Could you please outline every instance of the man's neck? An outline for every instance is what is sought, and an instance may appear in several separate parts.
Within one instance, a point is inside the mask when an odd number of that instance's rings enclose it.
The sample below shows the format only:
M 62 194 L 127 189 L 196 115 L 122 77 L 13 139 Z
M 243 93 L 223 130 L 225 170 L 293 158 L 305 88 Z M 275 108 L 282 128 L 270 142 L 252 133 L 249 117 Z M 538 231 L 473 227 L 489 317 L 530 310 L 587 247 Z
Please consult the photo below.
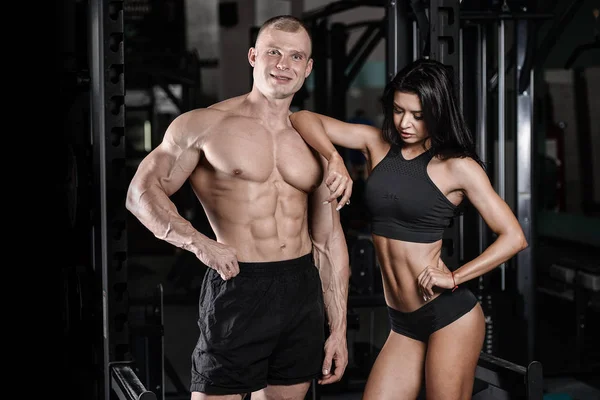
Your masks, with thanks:
M 255 88 L 246 97 L 245 102 L 253 115 L 264 120 L 266 122 L 275 124 L 288 122 L 289 111 L 293 95 L 283 99 L 277 99 L 266 96 Z

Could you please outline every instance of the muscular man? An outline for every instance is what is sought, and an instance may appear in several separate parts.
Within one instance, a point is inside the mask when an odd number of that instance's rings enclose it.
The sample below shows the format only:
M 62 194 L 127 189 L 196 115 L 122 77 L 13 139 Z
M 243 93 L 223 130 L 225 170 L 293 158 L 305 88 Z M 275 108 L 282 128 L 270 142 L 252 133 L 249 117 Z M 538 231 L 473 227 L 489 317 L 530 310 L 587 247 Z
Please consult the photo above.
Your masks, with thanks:
M 347 248 L 339 218 L 337 197 L 344 194 L 339 204 L 344 205 L 350 195 L 347 189 L 349 176 L 330 175 L 327 182 L 323 177 L 325 168 L 333 169 L 340 160 L 332 159 L 329 163 L 308 147 L 289 121 L 291 99 L 312 71 L 311 37 L 300 21 L 289 15 L 269 19 L 259 31 L 255 46 L 249 50 L 248 59 L 253 69 L 254 85 L 249 93 L 180 115 L 169 126 L 160 145 L 141 162 L 128 190 L 127 207 L 156 237 L 195 254 L 208 268 L 201 289 L 198 324 L 200 336 L 192 356 L 192 399 L 239 399 L 252 392 L 252 399 L 304 399 L 312 379 L 319 378 L 319 383 L 326 384 L 340 380 L 347 364 L 346 315 L 349 272 Z M 170 198 L 188 179 L 206 214 L 216 236 L 215 242 L 194 229 L 191 223 L 180 215 Z M 329 335 L 325 340 L 325 315 L 328 319 Z

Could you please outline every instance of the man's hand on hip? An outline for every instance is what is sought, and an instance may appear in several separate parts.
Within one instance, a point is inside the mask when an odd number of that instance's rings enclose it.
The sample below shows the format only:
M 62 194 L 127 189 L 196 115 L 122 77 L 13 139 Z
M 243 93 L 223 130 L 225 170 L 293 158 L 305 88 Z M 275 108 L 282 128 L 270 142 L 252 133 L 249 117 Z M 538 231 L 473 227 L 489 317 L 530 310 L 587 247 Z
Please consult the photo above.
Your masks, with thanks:
M 208 267 L 217 271 L 223 280 L 228 280 L 238 275 L 240 271 L 235 248 L 211 240 L 203 244 L 201 253 L 195 255 Z

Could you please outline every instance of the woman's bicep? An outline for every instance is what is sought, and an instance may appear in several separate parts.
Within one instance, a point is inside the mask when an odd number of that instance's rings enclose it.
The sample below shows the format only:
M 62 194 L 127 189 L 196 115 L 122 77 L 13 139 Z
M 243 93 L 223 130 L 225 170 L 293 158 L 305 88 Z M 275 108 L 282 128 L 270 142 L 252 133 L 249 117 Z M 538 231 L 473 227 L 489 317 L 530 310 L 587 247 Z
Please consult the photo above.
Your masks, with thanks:
M 294 126 L 304 138 L 307 135 L 318 135 L 325 134 L 329 140 L 335 145 L 351 149 L 364 150 L 368 147 L 368 140 L 378 134 L 378 130 L 372 126 L 350 123 L 343 121 L 321 114 L 304 110 L 293 114 L 290 118 Z
M 377 140 L 381 135 L 380 130 L 372 126 L 363 124 L 352 123 L 339 120 L 327 116 L 321 115 L 320 117 L 324 127 L 331 141 L 335 144 L 346 148 L 360 150 L 365 152 L 373 140 Z
M 499 234 L 506 233 L 516 229 L 521 230 L 520 225 L 512 210 L 504 200 L 500 197 L 491 184 L 489 178 L 483 169 L 473 161 L 471 160 L 468 165 L 462 168 L 461 178 L 463 189 L 470 202 L 477 210 L 488 226 L 494 233 Z

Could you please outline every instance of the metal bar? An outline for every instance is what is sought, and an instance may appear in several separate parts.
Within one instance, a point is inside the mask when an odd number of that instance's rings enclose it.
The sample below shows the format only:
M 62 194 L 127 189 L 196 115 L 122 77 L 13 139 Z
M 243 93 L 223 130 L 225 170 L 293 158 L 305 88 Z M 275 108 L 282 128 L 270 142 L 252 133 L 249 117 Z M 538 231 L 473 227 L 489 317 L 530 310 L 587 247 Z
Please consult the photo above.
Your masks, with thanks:
M 94 196 L 97 200 L 96 208 L 98 220 L 92 231 L 94 248 L 93 261 L 94 269 L 101 286 L 101 309 L 99 314 L 102 318 L 102 346 L 99 352 L 103 366 L 104 380 L 97 385 L 100 391 L 99 398 L 109 399 L 110 393 L 110 372 L 109 363 L 110 357 L 109 324 L 107 290 L 108 282 L 107 273 L 108 267 L 107 256 L 108 252 L 107 247 L 106 196 L 106 167 L 105 162 L 106 158 L 105 121 L 105 96 L 104 87 L 105 83 L 104 68 L 104 45 L 103 0 L 91 0 L 89 8 L 90 26 L 90 39 L 91 99 L 91 142 L 94 149 L 95 186 L 96 192 Z
M 429 43 L 429 53 L 431 59 L 436 60 L 450 67 L 453 73 L 453 81 L 456 98 L 459 99 L 459 88 L 461 84 L 459 72 L 459 59 L 460 3 L 458 0 L 430 0 L 429 15 L 430 20 Z
M 401 3 L 396 0 L 390 0 L 387 2 L 386 13 L 387 22 L 386 65 L 387 81 L 391 80 L 399 70 L 408 64 L 410 55 L 412 53 L 411 44 L 409 40 L 411 30 L 405 10 L 401 9 Z
M 512 49 L 509 49 L 505 56 L 507 63 L 505 63 L 505 67 L 504 72 L 505 73 L 513 67 L 514 52 L 514 48 L 510 48 Z M 496 70 L 492 75 L 489 81 L 488 86 L 489 90 L 492 91 L 496 89 L 498 84 L 498 78 L 499 74 Z
M 386 50 L 386 71 L 387 77 L 386 82 L 391 81 L 399 69 L 400 69 L 398 59 L 398 35 L 399 37 L 398 15 L 399 11 L 397 2 L 393 0 L 390 0 L 386 9 L 386 17 L 388 22 Z
M 419 54 L 417 58 L 424 56 L 424 52 L 428 52 L 428 39 L 430 32 L 430 24 L 427 13 L 427 6 L 425 1 L 421 0 L 410 0 L 410 6 L 413 12 L 416 25 L 418 29 L 414 38 L 417 40 L 418 46 L 416 46 L 419 50 Z
M 583 211 L 586 215 L 594 210 L 594 189 L 595 185 L 594 180 L 594 155 L 592 149 L 593 138 L 590 123 L 590 111 L 591 111 L 589 98 L 594 96 L 588 88 L 585 75 L 585 69 L 579 68 L 573 72 L 573 77 L 574 81 L 573 85 L 575 98 L 575 111 L 577 131 L 577 143 L 581 183 L 581 188 L 582 200 L 581 204 Z
M 328 34 L 327 20 L 325 19 L 314 23 L 311 30 L 313 41 L 313 56 L 315 60 L 314 75 L 314 106 L 317 113 L 328 114 L 329 101 L 328 62 L 328 43 L 329 39 Z
M 309 22 L 328 17 L 334 14 L 362 6 L 382 7 L 385 6 L 385 0 L 362 0 L 347 1 L 339 0 L 341 1 L 332 2 L 320 8 L 303 13 L 301 19 L 306 22 Z
M 498 192 L 501 198 L 505 199 L 506 196 L 505 191 L 505 95 L 506 91 L 505 78 L 505 25 L 504 21 L 500 21 L 498 25 L 498 69 L 499 73 L 498 78 L 498 161 L 497 175 L 498 179 Z
M 157 83 L 160 88 L 164 91 L 167 96 L 173 103 L 180 113 L 187 111 L 182 105 L 183 99 L 181 101 L 175 95 L 169 87 L 167 83 L 162 79 L 157 79 Z
M 462 84 L 460 76 L 460 56 L 459 52 L 460 30 L 459 10 L 460 2 L 456 0 L 430 0 L 429 7 L 429 57 L 444 64 L 452 71 L 452 81 L 455 98 L 460 99 L 459 89 Z M 463 239 L 462 224 L 462 215 L 454 218 L 449 227 L 444 230 L 442 241 L 442 256 L 450 271 L 458 268 L 462 254 Z
M 518 253 L 516 257 L 517 265 L 517 289 L 523 300 L 523 317 L 526 322 L 527 348 L 527 360 L 532 361 L 535 347 L 535 294 L 536 290 L 533 233 L 534 222 L 533 217 L 533 191 L 532 184 L 534 151 L 533 144 L 533 106 L 534 98 L 533 87 L 530 83 L 529 89 L 517 94 L 516 103 L 516 120 L 517 124 L 516 145 L 516 174 L 517 186 L 516 215 L 522 228 L 529 247 Z M 516 26 L 516 54 L 517 78 L 521 72 L 526 55 L 528 28 L 528 21 L 517 21 Z M 533 82 L 533 70 L 530 70 L 531 78 L 529 82 Z
M 124 205 L 126 194 L 125 146 L 124 142 L 125 122 L 124 46 L 123 13 L 122 1 L 108 1 L 92 0 L 88 8 L 90 49 L 89 62 L 91 73 L 91 94 L 90 105 L 91 113 L 90 140 L 93 150 L 93 190 L 91 239 L 93 268 L 95 272 L 98 315 L 101 321 L 96 345 L 98 362 L 103 368 L 102 382 L 97 382 L 98 398 L 110 399 L 111 380 L 109 363 L 123 359 L 129 351 L 129 335 L 127 327 L 128 308 L 126 246 L 126 211 Z
M 505 47 L 505 20 L 500 20 L 498 24 L 498 69 L 499 73 L 498 78 L 498 123 L 497 166 L 496 170 L 497 182 L 497 190 L 500 197 L 506 201 L 505 178 L 506 161 L 505 148 L 506 143 L 505 132 L 505 95 L 506 91 L 505 80 L 505 58 L 506 54 Z M 501 273 L 501 290 L 504 291 L 506 286 L 505 279 L 505 265 L 504 263 L 499 266 Z
M 152 392 L 147 390 L 136 374 L 129 365 L 129 362 L 120 362 L 110 364 L 111 385 L 112 389 L 116 393 L 119 400 L 157 400 L 156 395 Z
M 419 30 L 416 21 L 412 21 L 412 37 L 413 39 L 412 44 L 413 48 L 412 55 L 412 59 L 415 60 L 419 58 L 421 49 L 420 49 L 418 37 L 419 33 Z
M 464 108 L 464 75 L 463 52 L 463 30 L 459 26 L 458 39 L 458 71 L 459 81 L 455 83 L 459 86 L 459 102 L 461 110 L 465 109 Z
M 526 51 L 524 60 L 520 72 L 517 76 L 517 86 L 519 94 L 525 91 L 530 85 L 530 79 L 531 75 L 530 73 L 534 65 L 536 56 L 537 34 L 537 27 L 535 27 L 529 23 L 528 26 L 528 32 L 526 44 Z
M 376 27 L 380 25 L 381 20 L 362 20 L 364 21 L 359 21 L 351 23 L 345 24 L 347 30 L 351 30 L 367 26 L 375 25 Z
M 373 35 L 376 34 L 376 30 L 381 27 L 381 21 L 377 21 L 368 24 L 366 28 L 358 39 L 348 53 L 347 58 L 349 64 L 353 64 L 354 60 L 365 46 L 370 39 L 372 39 Z M 348 29 L 348 26 L 345 27 Z
M 543 400 L 544 396 L 543 372 L 543 368 L 541 363 L 537 361 L 533 361 L 528 365 L 527 369 L 526 380 L 527 396 L 527 400 Z
M 154 291 L 152 302 L 148 310 L 148 314 L 146 318 L 150 326 L 158 327 L 157 335 L 150 335 L 146 340 L 147 348 L 146 358 L 148 361 L 148 379 L 146 382 L 150 388 L 156 391 L 157 400 L 165 400 L 165 362 L 164 339 L 164 297 L 162 284 L 158 284 Z
M 331 83 L 331 99 L 346 99 L 349 83 L 346 74 L 347 61 L 346 52 L 348 36 L 344 23 L 333 23 L 331 27 L 330 40 L 330 53 L 332 78 Z M 330 106 L 331 116 L 338 119 L 343 120 L 347 119 L 346 101 L 334 101 Z
M 476 22 L 482 21 L 485 22 L 490 22 L 510 20 L 545 20 L 554 18 L 554 14 L 548 13 L 539 13 L 517 12 L 498 13 L 492 12 L 470 11 L 462 9 L 460 17 L 461 21 Z
M 478 364 L 480 364 L 487 368 L 493 369 L 497 371 L 513 373 L 518 375 L 525 376 L 527 370 L 525 367 L 512 362 L 493 355 L 481 352 L 479 357 Z
M 479 46 L 477 56 L 478 58 L 477 63 L 479 72 L 479 76 L 476 95 L 477 99 L 477 117 L 476 121 L 477 127 L 477 138 L 478 154 L 481 160 L 485 163 L 487 160 L 487 127 L 486 125 L 488 117 L 487 112 L 487 99 L 488 95 L 487 86 L 487 32 L 486 27 L 478 26 L 478 32 Z M 479 245 L 479 253 L 483 252 L 487 246 L 486 235 L 486 225 L 481 216 L 478 216 L 478 223 Z
M 525 382 L 525 368 L 520 372 L 514 371 L 502 366 L 488 363 L 484 363 L 480 361 L 476 368 L 475 374 L 475 378 L 488 384 L 514 394 L 525 394 L 526 390 Z
M 566 69 L 571 69 L 573 65 L 577 59 L 581 54 L 593 49 L 600 49 L 600 38 L 596 37 L 595 41 L 578 46 L 572 53 L 567 60 L 564 67 Z
M 458 85 L 459 101 L 459 105 L 462 113 L 464 110 L 464 75 L 463 52 L 463 31 L 459 25 L 458 46 L 458 71 L 459 81 L 455 83 Z M 465 256 L 465 245 L 464 247 L 465 239 L 464 232 L 465 218 L 464 213 L 460 213 L 458 221 L 459 251 L 459 263 L 464 262 Z
M 374 49 L 384 37 L 383 31 L 381 28 L 379 31 L 375 32 L 375 36 L 371 38 L 371 39 L 367 46 L 356 61 L 351 67 L 347 74 L 346 82 L 349 88 L 352 83 L 358 73 L 359 73 L 363 66 L 365 61 L 366 61 Z
M 572 0 L 560 17 L 553 16 L 554 21 L 553 24 L 544 38 L 538 47 L 535 62 L 538 66 L 543 65 L 548 56 L 562 34 L 584 1 L 582 0 Z
M 510 398 L 525 398 L 529 400 L 542 400 L 544 395 L 543 384 L 543 375 L 542 364 L 537 361 L 533 361 L 526 367 L 522 366 L 501 358 L 481 352 L 479 358 L 475 376 L 479 380 L 502 390 L 510 394 Z

